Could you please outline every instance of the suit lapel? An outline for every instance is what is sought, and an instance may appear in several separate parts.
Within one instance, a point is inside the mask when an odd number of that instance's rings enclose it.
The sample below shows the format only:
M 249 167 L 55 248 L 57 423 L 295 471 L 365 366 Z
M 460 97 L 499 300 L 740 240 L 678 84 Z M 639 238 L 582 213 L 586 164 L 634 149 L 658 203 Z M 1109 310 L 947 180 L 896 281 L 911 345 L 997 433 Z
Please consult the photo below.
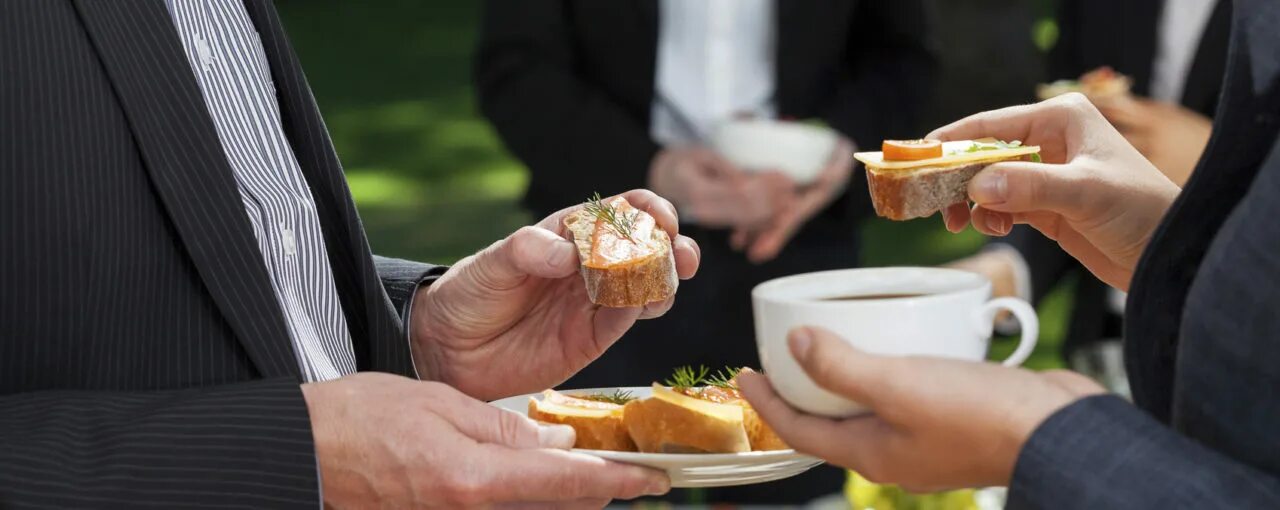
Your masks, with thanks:
M 122 2 L 114 0 L 75 0 L 75 4 L 130 123 L 141 158 L 181 240 L 209 292 L 259 371 L 266 377 L 299 376 L 300 372 L 286 326 L 245 214 L 234 177 L 173 24 L 162 2 Z
M 313 194 L 325 238 L 327 251 L 340 301 L 347 318 L 359 370 L 376 370 L 411 375 L 413 371 L 403 327 L 384 290 L 371 257 L 371 251 L 334 148 L 307 81 L 270 0 L 245 0 L 245 6 L 260 36 L 277 91 L 277 99 L 280 105 L 283 127 Z
M 1200 42 L 1188 73 L 1181 103 L 1188 108 L 1210 117 L 1214 115 L 1226 67 L 1225 64 L 1230 36 L 1232 0 L 1219 0 L 1201 37 Z

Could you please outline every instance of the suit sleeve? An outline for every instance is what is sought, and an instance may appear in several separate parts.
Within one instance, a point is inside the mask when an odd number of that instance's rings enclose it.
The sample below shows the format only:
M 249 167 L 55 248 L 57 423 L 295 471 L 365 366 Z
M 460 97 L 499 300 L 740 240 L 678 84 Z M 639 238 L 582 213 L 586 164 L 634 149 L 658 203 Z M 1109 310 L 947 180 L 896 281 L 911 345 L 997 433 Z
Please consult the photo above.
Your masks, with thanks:
M 855 141 L 859 147 L 875 149 L 883 139 L 920 137 L 919 107 L 927 102 L 935 75 L 935 56 L 930 27 L 930 16 L 924 0 L 902 0 L 890 2 L 858 2 L 858 10 L 854 14 L 846 51 L 847 61 L 841 82 L 822 113 L 823 120 Z
M 418 288 L 424 284 L 429 284 L 445 272 L 448 267 L 386 257 L 373 256 L 375 267 L 383 286 L 395 309 L 408 330 L 407 326 L 413 298 Z
M 1155 509 L 1178 508 L 1280 508 L 1280 480 L 1229 458 L 1169 429 L 1144 412 L 1115 396 L 1097 396 L 1084 399 L 1057 412 L 1038 428 L 1021 452 L 1009 490 L 1008 508 L 1092 509 L 1097 508 Z
M 186 390 L 141 392 L 44 391 L 0 396 L 0 507 L 87 508 L 133 508 L 243 507 L 248 508 L 319 508 L 320 502 L 318 473 L 308 412 L 297 381 L 289 378 Z
M 488 0 L 484 2 L 479 46 L 474 71 L 481 110 L 513 153 L 529 167 L 543 187 L 549 187 L 577 202 L 595 191 L 608 195 L 644 186 L 650 162 L 659 149 L 642 126 L 618 104 L 575 74 L 576 59 L 563 3 L 559 0 Z

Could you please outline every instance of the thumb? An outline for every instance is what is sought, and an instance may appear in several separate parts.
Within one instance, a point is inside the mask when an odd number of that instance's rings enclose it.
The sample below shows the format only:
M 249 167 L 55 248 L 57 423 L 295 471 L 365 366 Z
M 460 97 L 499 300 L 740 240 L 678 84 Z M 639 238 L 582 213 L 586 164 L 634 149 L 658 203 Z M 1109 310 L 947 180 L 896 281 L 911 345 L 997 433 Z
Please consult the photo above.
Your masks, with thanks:
M 526 226 L 481 252 L 475 258 L 472 268 L 481 285 L 488 288 L 502 290 L 518 285 L 530 276 L 553 279 L 566 277 L 577 271 L 579 264 L 577 247 L 574 243 L 545 228 Z
M 1071 166 L 1024 162 L 995 163 L 978 173 L 968 185 L 969 196 L 976 204 L 993 211 L 1017 213 L 1040 211 L 1046 211 L 1073 216 L 1085 206 L 1085 198 L 1089 195 L 1085 181 L 1079 175 L 1079 171 Z
M 854 347 L 830 331 L 820 328 L 802 327 L 791 331 L 788 338 L 789 346 L 792 354 L 802 368 L 818 386 L 872 408 L 876 409 L 880 403 L 891 399 L 898 382 L 891 374 L 895 362 L 894 358 L 869 354 Z

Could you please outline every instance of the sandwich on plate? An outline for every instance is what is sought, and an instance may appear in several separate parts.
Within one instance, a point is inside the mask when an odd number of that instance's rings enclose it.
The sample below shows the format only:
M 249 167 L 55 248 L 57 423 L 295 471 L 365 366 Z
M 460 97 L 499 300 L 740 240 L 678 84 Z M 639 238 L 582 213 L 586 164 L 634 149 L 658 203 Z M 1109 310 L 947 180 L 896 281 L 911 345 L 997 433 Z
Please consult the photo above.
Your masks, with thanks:
M 580 255 L 581 273 L 586 283 L 589 297 L 593 303 L 606 307 L 640 307 L 649 303 L 663 301 L 675 294 L 678 282 L 671 239 L 649 214 L 633 207 L 625 198 L 617 197 L 606 201 L 597 194 L 580 209 L 565 218 L 564 223 L 571 232 Z
M 1044 100 L 1068 93 L 1077 92 L 1081 93 L 1093 100 L 1102 100 L 1127 96 L 1131 93 L 1132 79 L 1109 68 L 1104 66 L 1085 73 L 1077 80 L 1060 80 L 1047 84 L 1042 84 L 1037 87 L 1037 95 L 1040 100 Z
M 737 370 L 720 371 L 712 376 L 705 367 L 698 370 L 683 366 L 665 385 L 653 383 L 651 396 L 638 400 L 622 390 L 604 394 L 566 395 L 549 390 L 543 392 L 543 399 L 530 398 L 528 415 L 537 421 L 569 425 L 577 432 L 576 448 L 653 453 L 737 453 L 788 448 L 739 394 L 736 385 Z
M 943 142 L 935 140 L 890 140 L 883 142 L 882 151 L 857 153 L 854 157 L 865 165 L 869 190 L 877 215 L 893 220 L 905 220 L 929 216 L 951 205 L 968 201 L 967 186 L 974 175 L 991 164 L 1006 161 L 1021 160 L 1039 162 L 1039 146 L 1024 146 L 1020 141 L 1005 142 L 993 139 Z

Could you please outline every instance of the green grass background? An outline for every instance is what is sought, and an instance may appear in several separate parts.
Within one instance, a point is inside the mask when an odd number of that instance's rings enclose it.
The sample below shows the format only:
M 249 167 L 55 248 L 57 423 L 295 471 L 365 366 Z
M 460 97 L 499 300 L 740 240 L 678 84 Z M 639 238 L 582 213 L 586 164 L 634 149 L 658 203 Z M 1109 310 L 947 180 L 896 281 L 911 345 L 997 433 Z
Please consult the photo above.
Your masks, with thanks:
M 526 171 L 504 149 L 476 108 L 470 84 L 470 60 L 475 37 L 479 2 L 446 0 L 391 0 L 360 2 L 329 0 L 277 0 L 278 8 L 302 61 L 342 161 L 374 250 L 380 254 L 441 263 L 453 262 L 534 220 L 516 204 L 527 183 Z M 975 252 L 983 243 L 982 237 L 971 231 L 956 236 L 946 232 L 937 218 L 904 223 L 871 220 L 866 223 L 862 265 L 935 265 Z M 1039 369 L 1060 366 L 1056 347 L 1061 342 L 1069 294 L 1065 289 L 1052 294 L 1041 307 L 1042 339 L 1028 365 Z M 1000 338 L 992 347 L 992 358 L 1000 358 L 1012 351 L 1014 341 Z

